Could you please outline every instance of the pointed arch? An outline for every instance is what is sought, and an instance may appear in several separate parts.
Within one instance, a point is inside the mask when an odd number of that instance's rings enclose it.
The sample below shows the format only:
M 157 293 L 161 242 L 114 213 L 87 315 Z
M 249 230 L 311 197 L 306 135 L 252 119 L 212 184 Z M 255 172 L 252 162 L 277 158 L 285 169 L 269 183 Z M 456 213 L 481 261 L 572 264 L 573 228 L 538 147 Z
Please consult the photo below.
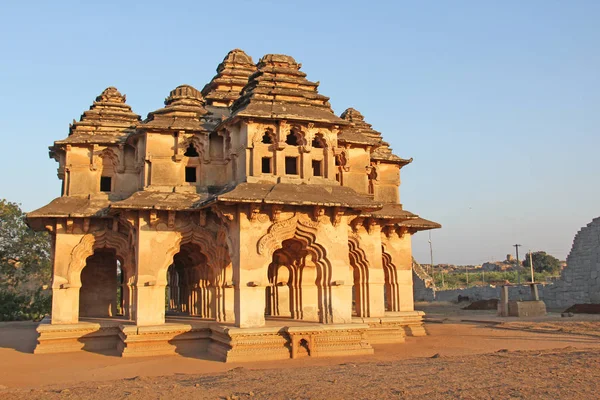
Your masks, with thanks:
M 316 270 L 317 274 L 315 283 L 318 289 L 319 319 L 321 323 L 331 323 L 333 320 L 333 314 L 331 302 L 332 293 L 331 286 L 332 267 L 327 255 L 326 248 L 317 242 L 316 237 L 318 223 L 307 218 L 303 218 L 298 213 L 290 219 L 275 223 L 269 228 L 268 233 L 261 238 L 257 244 L 257 250 L 260 255 L 267 255 L 270 259 L 276 250 L 281 249 L 283 241 L 290 239 L 295 239 L 302 243 L 307 252 L 311 255 L 316 266 Z
M 84 235 L 78 244 L 72 249 L 67 275 L 68 282 L 73 287 L 81 287 L 81 272 L 85 266 L 87 258 L 93 255 L 95 250 L 100 249 L 114 249 L 117 255 L 123 262 L 123 271 L 128 271 L 127 276 L 132 276 L 133 262 L 133 250 L 129 243 L 128 237 L 122 233 L 110 230 L 102 230 Z
M 358 317 L 370 317 L 369 284 L 369 265 L 366 254 L 360 246 L 358 239 L 350 236 L 348 242 L 350 264 L 353 270 L 354 284 L 354 295 L 356 303 L 356 312 Z
M 384 245 L 382 245 L 382 262 L 384 274 L 384 289 L 385 311 L 399 311 L 400 303 L 397 270 L 395 264 L 393 264 L 391 255 L 386 250 Z

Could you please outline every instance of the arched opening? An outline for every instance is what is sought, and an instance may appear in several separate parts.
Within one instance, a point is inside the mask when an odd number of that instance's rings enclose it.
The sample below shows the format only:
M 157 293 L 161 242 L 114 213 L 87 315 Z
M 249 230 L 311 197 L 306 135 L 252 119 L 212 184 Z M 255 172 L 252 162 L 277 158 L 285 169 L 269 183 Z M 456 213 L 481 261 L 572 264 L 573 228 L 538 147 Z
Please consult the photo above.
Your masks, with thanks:
M 353 278 L 352 295 L 352 312 L 354 316 L 363 317 L 370 317 L 369 298 L 369 273 L 368 264 L 364 253 L 355 242 L 349 240 L 349 249 L 350 271 Z
M 286 144 L 293 146 L 297 146 L 301 143 L 300 142 L 298 135 L 294 131 L 290 131 L 288 135 L 286 137 Z
M 184 154 L 184 156 L 189 157 L 199 157 L 199 154 L 194 145 L 190 143 L 186 150 Z
M 209 137 L 210 158 L 214 160 L 219 158 L 219 160 L 224 158 L 224 138 L 216 132 L 212 132 Z
M 214 296 L 214 276 L 205 256 L 198 245 L 188 243 L 181 246 L 180 250 L 173 258 L 173 263 L 167 270 L 167 284 L 165 296 L 165 310 L 167 315 L 183 315 L 214 319 L 214 309 L 215 305 Z
M 122 268 L 122 261 L 118 258 L 114 249 L 103 248 L 95 250 L 93 254 L 87 258 L 85 266 L 81 272 L 81 284 L 79 302 L 79 317 L 114 317 L 124 313 L 125 308 L 124 303 L 125 298 L 123 289 L 124 275 Z
M 325 142 L 323 137 L 321 134 L 317 134 L 312 141 L 312 147 L 315 148 L 325 148 Z
M 273 140 L 270 132 L 266 130 L 262 138 L 262 143 L 265 144 L 272 144 L 273 142 Z
M 391 257 L 382 247 L 382 259 L 384 275 L 384 291 L 385 311 L 399 311 L 399 292 L 397 282 L 397 276 L 396 269 L 392 262 Z
M 320 277 L 324 274 L 319 270 L 323 267 L 315 261 L 317 257 L 306 245 L 303 241 L 296 239 L 290 239 L 282 241 L 282 247 L 274 252 L 272 262 L 269 266 L 268 271 L 269 284 L 266 289 L 266 306 L 265 315 L 272 317 L 284 317 L 301 320 L 312 321 L 322 321 L 322 316 L 325 310 L 322 309 L 322 299 Z

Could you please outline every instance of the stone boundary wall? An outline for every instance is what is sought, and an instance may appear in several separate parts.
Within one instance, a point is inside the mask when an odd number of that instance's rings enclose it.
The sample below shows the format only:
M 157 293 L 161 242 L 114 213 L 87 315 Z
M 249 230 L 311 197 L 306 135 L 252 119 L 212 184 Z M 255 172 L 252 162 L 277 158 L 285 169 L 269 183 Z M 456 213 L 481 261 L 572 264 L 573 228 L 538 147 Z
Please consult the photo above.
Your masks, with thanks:
M 468 297 L 470 302 L 479 300 L 500 299 L 501 286 L 476 286 L 465 288 L 446 290 L 435 290 L 435 301 L 457 302 L 459 296 Z M 515 286 L 509 286 L 509 299 L 513 300 L 529 300 L 531 297 L 531 291 L 528 285 Z M 538 287 L 540 298 L 542 299 L 546 289 L 542 283 Z
M 575 304 L 592 303 L 600 303 L 600 218 L 596 218 L 586 226 L 581 229 L 575 236 L 571 250 L 567 258 L 567 266 L 562 272 L 560 279 L 546 287 L 543 299 L 549 308 L 567 308 Z
M 600 304 L 600 217 L 593 220 L 576 234 L 571 250 L 567 258 L 567 267 L 563 270 L 560 278 L 550 284 L 542 284 L 538 286 L 540 299 L 544 301 L 549 309 L 565 309 L 575 304 Z M 466 297 L 471 301 L 494 299 L 500 299 L 500 286 L 476 286 L 462 289 L 438 290 L 434 287 L 432 279 L 427 275 L 416 261 L 413 261 L 413 282 L 415 301 L 445 301 L 456 302 L 459 296 Z M 509 299 L 530 299 L 530 286 L 509 286 Z
M 435 285 L 433 280 L 425 271 L 420 264 L 419 265 L 413 257 L 413 289 L 414 301 L 435 301 Z

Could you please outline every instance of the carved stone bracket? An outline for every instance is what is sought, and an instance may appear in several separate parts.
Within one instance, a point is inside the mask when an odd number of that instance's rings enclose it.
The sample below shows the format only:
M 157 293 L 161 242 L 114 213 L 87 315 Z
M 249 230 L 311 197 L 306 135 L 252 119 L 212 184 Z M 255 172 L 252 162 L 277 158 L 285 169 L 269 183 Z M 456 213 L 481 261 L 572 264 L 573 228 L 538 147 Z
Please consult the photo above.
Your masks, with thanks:
M 231 206 L 219 205 L 212 205 L 211 209 L 219 218 L 225 225 L 229 225 L 229 223 L 235 219 L 236 206 L 232 205 Z
M 274 222 L 279 222 L 282 209 L 283 209 L 283 206 L 282 205 L 274 204 L 271 207 L 271 220 Z
M 339 207 L 333 207 L 331 221 L 332 219 L 332 225 L 336 227 L 341 223 L 343 215 L 344 215 L 345 211 L 343 208 Z

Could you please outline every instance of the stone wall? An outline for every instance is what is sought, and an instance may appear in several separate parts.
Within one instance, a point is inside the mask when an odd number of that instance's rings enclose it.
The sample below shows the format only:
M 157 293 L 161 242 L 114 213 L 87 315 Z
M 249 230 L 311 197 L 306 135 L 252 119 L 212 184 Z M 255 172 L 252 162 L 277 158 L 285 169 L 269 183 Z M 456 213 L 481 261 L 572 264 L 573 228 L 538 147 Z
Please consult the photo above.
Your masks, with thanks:
M 468 297 L 469 301 L 485 300 L 492 299 L 500 299 L 501 286 L 475 286 L 467 288 L 446 290 L 435 290 L 435 301 L 443 301 L 456 302 L 460 296 L 464 297 Z M 516 286 L 509 286 L 509 299 L 514 300 L 529 300 L 531 296 L 530 286 L 526 285 Z M 538 287 L 540 298 L 543 298 L 545 290 L 544 285 L 539 285 Z
M 596 218 L 576 234 L 571 251 L 567 259 L 567 266 L 563 271 L 559 280 L 546 287 L 543 299 L 549 308 L 568 308 L 574 304 L 589 303 L 600 303 L 600 218 Z
M 419 265 L 413 257 L 413 268 L 412 272 L 413 280 L 413 291 L 414 301 L 435 301 L 435 285 L 433 280 L 425 271 L 420 264 Z

